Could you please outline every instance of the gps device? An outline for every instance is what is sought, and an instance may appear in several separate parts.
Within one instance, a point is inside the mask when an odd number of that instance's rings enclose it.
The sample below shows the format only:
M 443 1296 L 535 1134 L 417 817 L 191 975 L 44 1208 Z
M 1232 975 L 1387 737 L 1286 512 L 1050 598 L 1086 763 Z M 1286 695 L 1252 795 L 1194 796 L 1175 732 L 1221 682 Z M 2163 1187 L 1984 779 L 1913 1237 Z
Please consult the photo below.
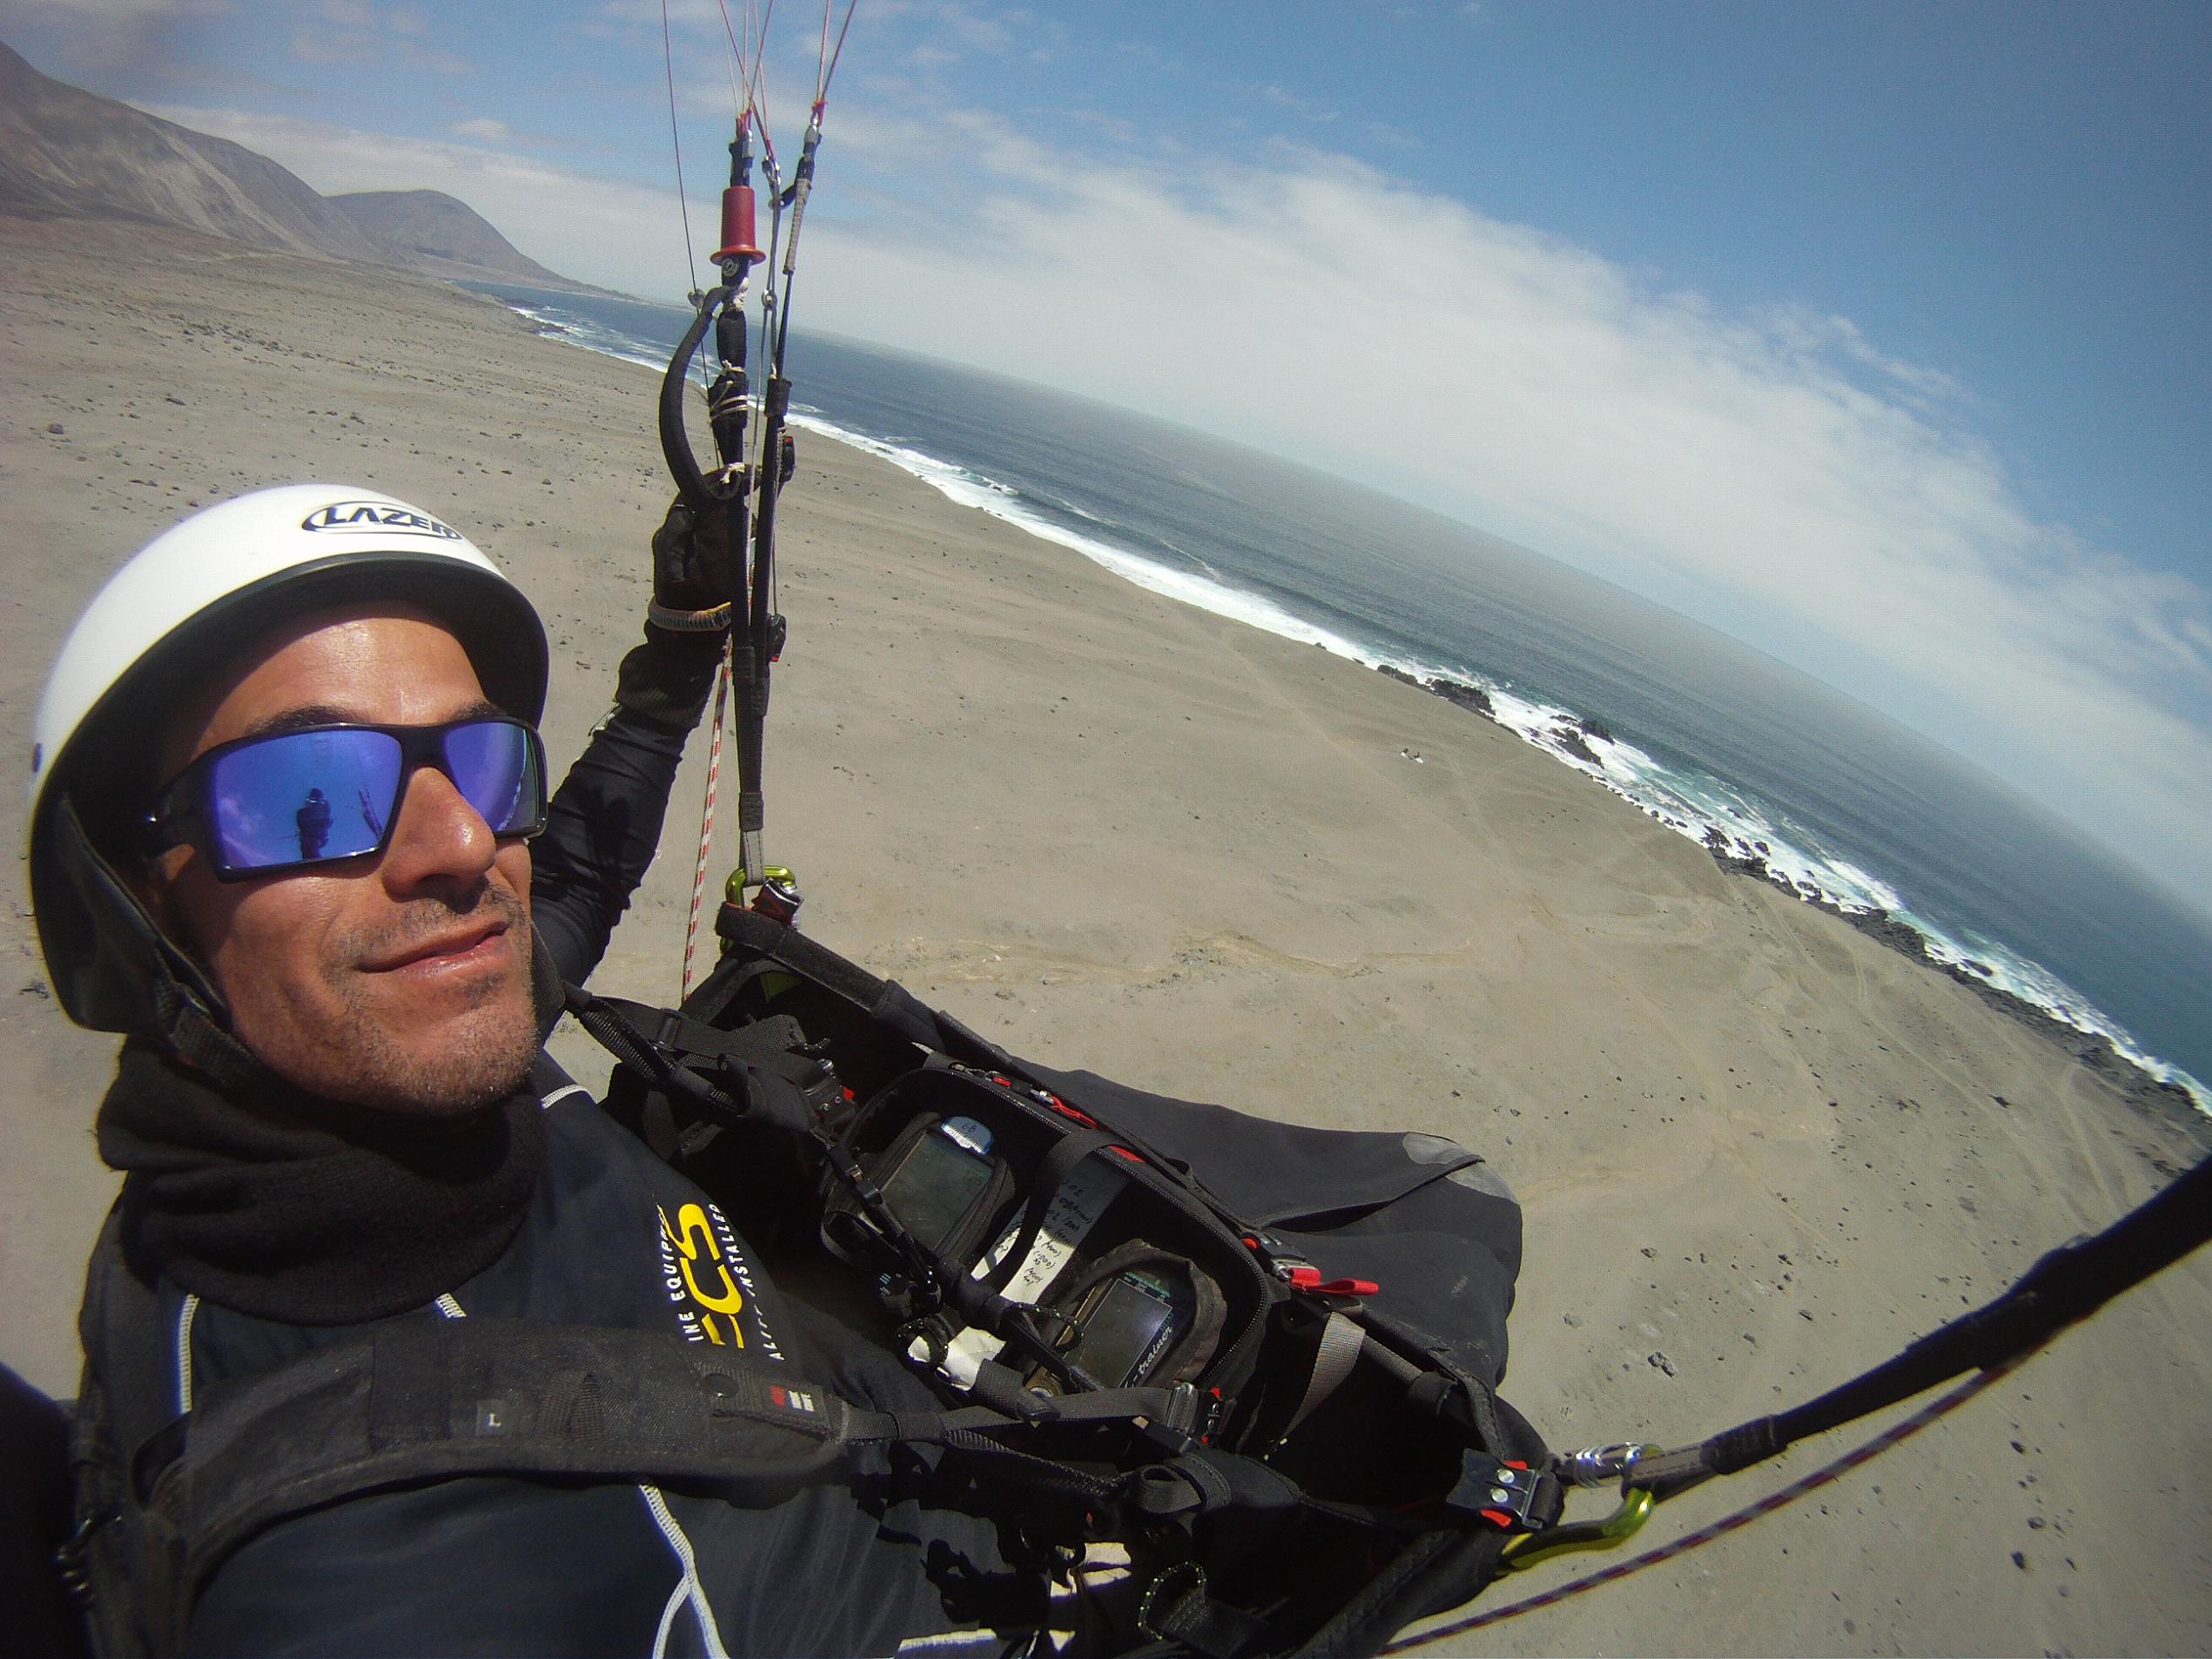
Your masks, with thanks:
M 1127 1268 L 1099 1280 L 1085 1291 L 1067 1316 L 1074 1338 L 1060 1353 L 1069 1367 L 1108 1388 L 1126 1387 L 1148 1380 L 1191 1324 L 1191 1296 L 1162 1273 L 1146 1268 Z M 1040 1366 L 1027 1378 L 1025 1386 L 1036 1392 L 1056 1394 L 1061 1387 L 1047 1369 Z
M 901 1147 L 894 1142 L 888 1168 L 877 1177 L 879 1188 L 891 1210 L 920 1242 L 933 1251 L 942 1251 L 971 1208 L 991 1185 L 996 1165 L 991 1154 L 995 1138 L 989 1129 L 970 1117 L 938 1119 Z

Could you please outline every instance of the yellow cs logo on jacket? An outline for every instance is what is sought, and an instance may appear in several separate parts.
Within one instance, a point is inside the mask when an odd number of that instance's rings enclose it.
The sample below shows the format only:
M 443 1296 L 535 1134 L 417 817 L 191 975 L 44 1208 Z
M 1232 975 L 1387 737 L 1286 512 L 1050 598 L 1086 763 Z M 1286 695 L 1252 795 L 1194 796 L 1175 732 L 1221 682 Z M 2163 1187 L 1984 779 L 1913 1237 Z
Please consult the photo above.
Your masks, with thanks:
M 754 1278 L 725 1217 L 716 1206 L 687 1203 L 678 1208 L 673 1220 L 664 1208 L 658 1211 L 663 1283 L 684 1336 L 691 1341 L 756 1350 L 763 1357 L 781 1360 L 781 1349 L 761 1320 Z

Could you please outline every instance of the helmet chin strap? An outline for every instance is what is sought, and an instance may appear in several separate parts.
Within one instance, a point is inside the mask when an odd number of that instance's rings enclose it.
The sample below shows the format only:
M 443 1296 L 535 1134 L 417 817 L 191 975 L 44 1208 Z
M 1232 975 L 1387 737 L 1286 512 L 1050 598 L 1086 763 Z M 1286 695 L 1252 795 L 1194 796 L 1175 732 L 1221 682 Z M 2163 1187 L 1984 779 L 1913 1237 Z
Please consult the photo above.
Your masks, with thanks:
M 88 835 L 71 798 L 55 803 L 50 832 L 53 857 L 59 877 L 55 907 L 68 913 L 50 918 L 53 930 L 67 929 L 91 943 L 81 957 L 107 963 L 108 977 L 85 984 L 57 986 L 72 1016 L 96 1027 L 159 1038 L 179 1018 L 191 1018 L 227 1034 L 229 1010 L 202 967 L 163 933 L 131 888 Z
M 110 963 L 128 963 L 136 1005 L 123 1027 L 130 1035 L 151 1040 L 171 1056 L 227 1091 L 263 1091 L 279 1079 L 232 1033 L 228 1005 L 202 967 L 161 930 L 136 894 L 85 833 L 72 801 L 64 798 L 55 808 L 55 847 L 84 926 L 98 934 L 103 955 Z
M 292 1088 L 249 1051 L 229 1030 L 227 1024 L 170 974 L 157 975 L 151 986 L 155 1029 L 150 1036 L 165 1052 L 230 1095 L 250 1096 L 274 1090 Z

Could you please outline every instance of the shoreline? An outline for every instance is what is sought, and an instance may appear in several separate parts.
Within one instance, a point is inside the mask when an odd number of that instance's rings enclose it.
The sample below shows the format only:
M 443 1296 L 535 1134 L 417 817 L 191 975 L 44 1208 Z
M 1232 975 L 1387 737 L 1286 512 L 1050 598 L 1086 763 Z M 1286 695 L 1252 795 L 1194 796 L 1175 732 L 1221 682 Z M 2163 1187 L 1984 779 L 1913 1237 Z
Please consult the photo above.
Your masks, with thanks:
M 1938 953 L 1951 942 L 1879 904 L 1855 906 L 1772 863 L 1766 844 L 1731 835 L 1714 821 L 1683 821 L 1640 799 L 1606 775 L 1605 761 L 1589 741 L 1615 742 L 1612 733 L 1593 716 L 1557 712 L 1545 731 L 1517 726 L 1500 716 L 1490 692 L 1480 685 L 1443 675 L 1422 675 L 1388 661 L 1375 661 L 1352 643 L 1305 628 L 1271 628 L 1240 608 L 1215 608 L 1136 572 L 1140 559 L 1106 559 L 1036 519 L 1002 511 L 980 493 L 957 490 L 945 475 L 953 465 L 841 428 L 825 420 L 798 416 L 794 424 L 881 459 L 936 488 L 957 505 L 973 507 L 1055 545 L 1067 547 L 1143 589 L 1301 643 L 1309 643 L 1503 726 L 1526 742 L 1710 851 L 1723 870 L 1763 881 L 1793 899 L 1839 918 L 1896 951 L 1966 985 L 2000 1011 L 2074 1053 L 2084 1065 L 2117 1084 L 2141 1110 L 2177 1113 L 2176 1122 L 2212 1121 L 2212 1087 L 2169 1061 L 2129 1049 L 2114 1034 L 2121 1028 L 2082 996 L 2075 997 L 2114 1029 L 2077 1023 L 2024 993 L 1993 981 L 1997 971 L 1961 951 L 1956 962 Z M 588 343 L 559 324 L 537 324 L 541 330 L 570 346 L 627 362 L 639 360 Z M 1239 594 L 1254 605 L 1267 605 L 1254 595 Z
M 1702 843 L 1719 867 L 1735 876 L 1759 881 L 1790 897 L 1839 919 L 1888 948 L 1965 986 L 1999 1011 L 2072 1053 L 2082 1065 L 2114 1084 L 2135 1110 L 2168 1115 L 2178 1127 L 2212 1123 L 2212 1094 L 2160 1075 L 2154 1066 L 2170 1063 L 2141 1058 L 2122 1050 L 2108 1033 L 2062 1018 L 2044 1005 L 1992 981 L 1992 969 L 1968 957 L 1952 962 L 1935 953 L 1930 934 L 1881 908 L 1853 909 L 1799 883 L 1770 864 L 1758 846 L 1729 838 L 1717 825 L 1710 825 Z M 1489 694 L 1481 687 L 1441 675 L 1424 679 L 1386 662 L 1376 668 L 1387 677 L 1435 695 L 1451 704 L 1501 724 Z M 1590 737 L 1610 742 L 1612 734 L 1593 718 L 1584 716 L 1571 727 L 1562 727 L 1558 742 L 1569 757 L 1603 769 L 1603 757 L 1589 747 Z
M 810 933 L 1025 1055 L 1306 1123 L 1444 1133 L 1483 1153 L 1520 1194 L 1528 1236 L 1504 1393 L 1559 1447 L 1630 1438 L 1676 1444 L 1811 1396 L 1993 1293 L 2054 1243 L 2105 1225 L 2190 1153 L 2190 1130 L 2131 1109 L 2115 1084 L 1960 984 L 1762 882 L 1732 880 L 1705 850 L 1609 793 L 1576 785 L 1516 734 L 1328 654 L 1153 595 L 857 451 L 804 439 L 782 526 L 783 603 L 794 623 L 770 718 L 769 853 L 801 870 Z M 192 502 L 303 475 L 360 481 L 445 513 L 523 584 L 548 622 L 555 673 L 544 731 L 557 770 L 600 715 L 649 591 L 646 541 L 669 498 L 653 443 L 650 372 L 551 342 L 447 287 L 179 236 L 152 254 L 130 226 L 0 220 L 0 309 L 13 414 L 0 430 L 13 571 L 0 696 L 26 728 L 50 649 L 104 574 Z M 2212 1636 L 2212 1535 L 2204 1525 L 2212 1261 L 2188 1261 L 2137 1289 L 1904 1451 L 1681 1564 L 1455 1645 L 1451 1652 L 2203 1651 Z M 22 1058 L 0 1190 L 0 1359 L 57 1394 L 74 1386 L 73 1317 L 85 1253 L 115 1187 L 89 1135 L 116 1044 L 61 1020 L 19 904 L 0 919 L 17 974 L 0 1011 Z M 615 995 L 674 995 L 708 745 L 692 741 L 652 872 L 593 981 Z M 1830 1442 L 1669 1504 L 1655 1542 L 1765 1494 L 1841 1446 Z M 555 1052 L 588 1081 L 595 1050 L 563 1032 Z M 21 843 L 21 795 L 0 802 L 0 823 Z
M 2022 1023 L 2047 1035 L 2133 1094 L 2144 1110 L 2190 1112 L 2212 1122 L 2212 1088 L 2182 1067 L 2145 1051 L 2118 1022 L 2039 963 L 1999 943 L 1989 947 L 1997 964 L 1981 960 L 1937 925 L 1910 916 L 1879 876 L 1855 883 L 1840 880 L 1834 859 L 1785 843 L 1771 826 L 1731 827 L 1676 795 L 1670 804 L 1636 787 L 1652 769 L 1648 764 L 1616 769 L 1591 742 L 1610 749 L 1617 740 L 1600 721 L 1561 707 L 1395 661 L 1282 612 L 1261 595 L 1163 568 L 1093 533 L 1066 528 L 1010 487 L 912 447 L 842 427 L 817 413 L 794 412 L 795 427 L 862 450 L 920 480 L 958 506 L 972 507 L 1093 561 L 1139 588 L 1296 641 L 1320 645 L 1337 655 L 1483 715 L 1712 853 L 1725 869 L 1758 877 L 1969 986 Z M 575 324 L 548 320 L 533 302 L 468 291 L 525 317 L 538 332 L 595 354 L 652 368 L 638 341 L 587 318 Z M 2028 987 L 2041 983 L 2056 986 L 2062 997 L 2046 1001 Z M 1510 718 L 1493 701 L 1492 688 L 1510 705 Z

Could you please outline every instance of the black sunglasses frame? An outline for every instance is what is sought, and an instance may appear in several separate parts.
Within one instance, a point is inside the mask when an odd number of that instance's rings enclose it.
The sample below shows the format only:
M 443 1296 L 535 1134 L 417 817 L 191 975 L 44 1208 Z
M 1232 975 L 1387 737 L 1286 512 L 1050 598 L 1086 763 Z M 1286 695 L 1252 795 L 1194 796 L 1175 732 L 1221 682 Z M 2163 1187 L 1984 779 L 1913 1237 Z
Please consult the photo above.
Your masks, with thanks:
M 389 848 L 413 774 L 425 766 L 437 770 L 461 791 L 444 745 L 454 731 L 489 725 L 513 727 L 523 732 L 536 790 L 535 816 L 526 827 L 493 831 L 500 840 L 531 838 L 544 830 L 549 795 L 542 738 L 530 723 L 502 715 L 473 715 L 428 726 L 386 725 L 369 722 L 332 722 L 259 734 L 219 745 L 201 754 L 160 789 L 153 809 L 141 823 L 142 850 L 150 856 L 178 845 L 191 843 L 207 861 L 217 879 L 229 883 L 291 874 L 379 857 Z M 224 856 L 211 830 L 206 794 L 215 763 L 226 755 L 282 739 L 319 733 L 369 731 L 393 738 L 400 747 L 400 768 L 394 795 L 376 845 L 359 850 L 279 863 L 232 867 Z

